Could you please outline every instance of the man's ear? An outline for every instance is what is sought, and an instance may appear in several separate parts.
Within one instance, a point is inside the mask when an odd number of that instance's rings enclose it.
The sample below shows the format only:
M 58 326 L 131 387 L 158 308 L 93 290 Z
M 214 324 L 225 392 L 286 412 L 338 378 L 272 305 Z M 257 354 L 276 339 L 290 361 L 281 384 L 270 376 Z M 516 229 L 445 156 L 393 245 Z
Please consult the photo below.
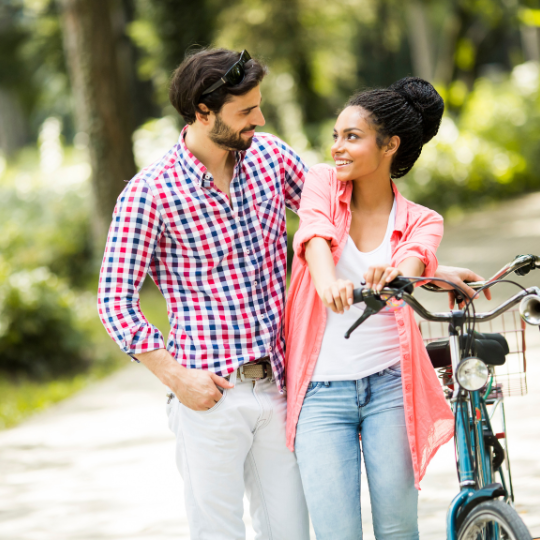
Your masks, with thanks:
M 386 156 L 394 156 L 397 151 L 400 145 L 400 137 L 396 135 L 393 135 L 387 142 L 385 146 L 385 150 L 384 151 Z
M 204 125 L 208 125 L 210 122 L 210 115 L 211 111 L 210 110 L 205 104 L 201 103 L 197 105 L 196 110 L 195 112 L 197 121 Z

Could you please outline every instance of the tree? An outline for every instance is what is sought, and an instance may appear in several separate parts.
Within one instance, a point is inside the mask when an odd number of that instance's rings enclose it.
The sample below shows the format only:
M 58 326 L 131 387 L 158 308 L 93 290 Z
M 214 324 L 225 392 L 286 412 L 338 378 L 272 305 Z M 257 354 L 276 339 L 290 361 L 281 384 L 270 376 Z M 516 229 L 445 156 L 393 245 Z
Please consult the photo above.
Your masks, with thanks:
M 0 150 L 9 156 L 24 145 L 27 141 L 28 126 L 23 104 L 28 94 L 24 95 L 21 91 L 24 87 L 25 82 L 27 87 L 28 71 L 21 59 L 21 48 L 28 35 L 15 22 L 22 11 L 22 5 L 13 3 L 6 4 L 0 4 Z
M 429 81 L 433 79 L 433 65 L 431 56 L 432 52 L 431 42 L 428 30 L 428 24 L 426 18 L 425 7 L 423 3 L 417 0 L 409 0 L 406 6 L 407 23 L 409 28 L 409 39 L 412 59 L 415 75 Z
M 113 29 L 113 7 L 118 9 L 118 5 L 108 0 L 61 0 L 64 44 L 71 80 L 75 106 L 75 118 L 78 129 L 88 135 L 93 188 L 95 201 L 95 227 L 96 237 L 101 239 L 106 233 L 115 203 L 125 184 L 136 172 L 131 137 L 133 128 L 130 97 L 121 75 L 118 59 L 118 38 Z
M 153 84 L 156 103 L 166 107 L 168 101 L 167 89 L 170 75 L 183 60 L 187 51 L 193 47 L 204 47 L 212 45 L 216 24 L 216 18 L 220 11 L 219 6 L 210 5 L 211 0 L 129 0 L 133 5 L 133 18 L 128 27 L 129 36 L 138 49 L 138 77 Z

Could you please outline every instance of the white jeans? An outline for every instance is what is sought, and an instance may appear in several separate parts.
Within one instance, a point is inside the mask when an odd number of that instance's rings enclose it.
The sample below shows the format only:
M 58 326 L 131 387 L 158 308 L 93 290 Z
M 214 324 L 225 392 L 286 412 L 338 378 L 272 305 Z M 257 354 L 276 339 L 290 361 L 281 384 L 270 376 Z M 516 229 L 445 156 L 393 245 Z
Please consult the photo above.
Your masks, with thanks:
M 274 382 L 266 380 L 238 382 L 233 389 L 224 391 L 222 399 L 210 410 L 199 412 L 189 409 L 173 399 L 167 408 L 170 428 L 176 436 L 176 456 L 178 468 L 184 480 L 187 512 L 192 540 L 245 540 L 245 527 L 243 521 L 243 497 L 245 491 L 249 500 L 252 519 L 257 540 L 309 540 L 309 520 L 300 477 L 295 455 L 285 447 L 286 399 L 279 392 Z

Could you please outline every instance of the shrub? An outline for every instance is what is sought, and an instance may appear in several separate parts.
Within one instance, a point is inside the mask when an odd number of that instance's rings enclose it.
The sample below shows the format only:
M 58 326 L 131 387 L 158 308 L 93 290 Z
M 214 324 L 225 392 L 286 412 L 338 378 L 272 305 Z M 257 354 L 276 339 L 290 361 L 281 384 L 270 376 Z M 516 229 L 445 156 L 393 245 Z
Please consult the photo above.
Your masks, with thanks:
M 466 98 L 459 117 L 445 115 L 438 136 L 425 147 L 419 160 L 401 187 L 406 195 L 416 201 L 441 211 L 454 207 L 474 206 L 490 200 L 501 199 L 529 191 L 540 189 L 540 178 L 536 172 L 540 166 L 540 155 L 538 151 L 538 141 L 540 137 L 540 80 L 538 66 L 534 63 L 527 63 L 516 67 L 509 76 L 501 76 L 500 82 L 482 78 L 477 80 L 473 90 Z
M 64 374 L 71 374 L 83 370 L 89 363 L 87 354 L 88 345 L 78 308 L 84 313 L 85 309 L 63 281 L 43 267 L 32 270 L 25 270 L 11 274 L 0 284 L 0 370 L 13 375 L 27 375 L 40 380 Z
M 87 163 L 72 164 L 61 168 L 52 175 L 47 175 L 37 167 L 37 156 L 26 150 L 14 165 L 8 168 L 0 178 L 0 252 L 14 270 L 29 269 L 45 266 L 71 284 L 79 288 L 87 284 L 96 271 L 92 255 L 90 215 L 91 209 L 90 187 L 87 177 L 89 172 Z

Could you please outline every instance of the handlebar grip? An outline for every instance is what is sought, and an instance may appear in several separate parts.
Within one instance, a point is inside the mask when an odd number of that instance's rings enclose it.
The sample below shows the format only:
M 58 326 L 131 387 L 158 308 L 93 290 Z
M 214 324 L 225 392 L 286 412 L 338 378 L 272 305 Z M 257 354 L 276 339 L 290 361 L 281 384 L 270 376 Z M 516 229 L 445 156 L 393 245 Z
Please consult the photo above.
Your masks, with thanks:
M 411 294 L 414 292 L 414 285 L 409 279 L 401 277 L 397 277 L 385 286 L 394 289 L 403 289 L 404 292 Z
M 364 301 L 363 294 L 363 288 L 358 288 L 353 290 L 353 304 L 362 302 Z

